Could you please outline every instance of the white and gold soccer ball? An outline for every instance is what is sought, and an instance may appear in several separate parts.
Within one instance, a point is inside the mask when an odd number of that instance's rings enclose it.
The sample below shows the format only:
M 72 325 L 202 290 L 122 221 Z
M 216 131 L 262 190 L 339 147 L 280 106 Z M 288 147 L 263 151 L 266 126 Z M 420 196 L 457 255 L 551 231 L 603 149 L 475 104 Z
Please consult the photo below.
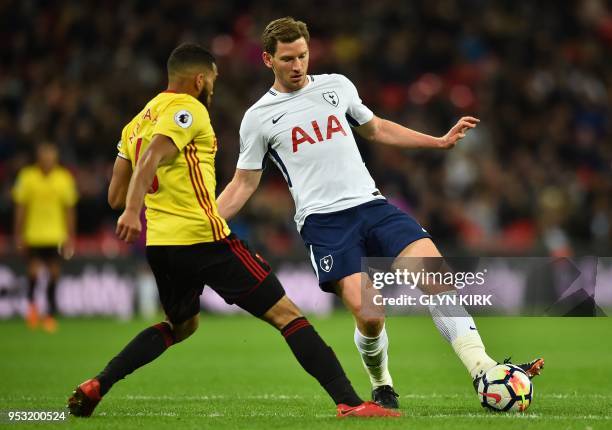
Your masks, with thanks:
M 499 364 L 487 371 L 480 380 L 478 384 L 478 395 L 482 406 L 487 409 L 500 412 L 524 412 L 531 404 L 533 397 L 533 385 L 527 374 L 520 368 L 511 364 Z

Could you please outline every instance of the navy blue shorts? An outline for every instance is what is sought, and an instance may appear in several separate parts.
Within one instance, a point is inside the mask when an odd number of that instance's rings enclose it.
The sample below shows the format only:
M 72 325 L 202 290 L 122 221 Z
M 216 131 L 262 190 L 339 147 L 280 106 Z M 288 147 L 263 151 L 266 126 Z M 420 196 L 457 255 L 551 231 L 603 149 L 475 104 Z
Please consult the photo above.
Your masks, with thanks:
M 300 233 L 309 252 L 312 264 L 318 278 L 322 291 L 332 292 L 336 281 L 352 274 L 361 272 L 361 258 L 366 257 L 397 257 L 405 247 L 418 239 L 431 237 L 417 221 L 382 198 L 341 211 L 322 214 L 312 214 L 307 217 Z

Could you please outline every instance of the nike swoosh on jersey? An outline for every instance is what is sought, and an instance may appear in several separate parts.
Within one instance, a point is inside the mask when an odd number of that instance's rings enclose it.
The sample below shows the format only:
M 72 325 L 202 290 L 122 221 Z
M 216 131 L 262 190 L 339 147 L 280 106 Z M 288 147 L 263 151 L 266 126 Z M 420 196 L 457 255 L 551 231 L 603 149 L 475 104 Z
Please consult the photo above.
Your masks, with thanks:
M 272 123 L 275 124 L 288 112 L 286 112 L 284 113 L 283 114 L 276 118 L 272 118 Z

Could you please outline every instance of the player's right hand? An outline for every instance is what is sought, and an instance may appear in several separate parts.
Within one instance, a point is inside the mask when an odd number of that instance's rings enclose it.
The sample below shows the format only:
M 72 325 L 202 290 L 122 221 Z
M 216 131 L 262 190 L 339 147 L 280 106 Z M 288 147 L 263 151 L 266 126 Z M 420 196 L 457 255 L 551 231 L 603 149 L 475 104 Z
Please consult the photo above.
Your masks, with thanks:
M 15 237 L 15 248 L 17 252 L 18 255 L 24 255 L 26 250 L 26 248 L 25 243 L 21 235 L 17 234 Z
M 120 239 L 128 243 L 132 243 L 139 238 L 142 228 L 140 220 L 140 215 L 126 209 L 123 213 L 119 218 L 117 224 L 116 233 L 119 238 Z
M 476 127 L 480 120 L 473 117 L 467 116 L 461 118 L 449 131 L 448 133 L 441 138 L 441 148 L 446 149 L 450 149 L 454 147 L 458 141 L 466 136 L 467 131 Z
M 73 238 L 69 237 L 64 243 L 60 245 L 59 250 L 60 255 L 66 260 L 70 260 L 74 255 L 75 251 L 75 242 Z

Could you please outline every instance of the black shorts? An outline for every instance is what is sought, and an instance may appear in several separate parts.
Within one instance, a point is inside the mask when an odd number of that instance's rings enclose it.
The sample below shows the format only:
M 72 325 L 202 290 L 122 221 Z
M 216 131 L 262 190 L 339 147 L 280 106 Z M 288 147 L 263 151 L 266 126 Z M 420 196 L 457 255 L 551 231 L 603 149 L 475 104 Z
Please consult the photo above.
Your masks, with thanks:
M 52 262 L 60 260 L 60 255 L 58 249 L 58 245 L 54 246 L 31 246 L 27 248 L 26 253 L 26 257 L 28 261 L 33 260 L 41 260 L 44 262 Z
M 253 315 L 260 317 L 285 295 L 284 289 L 265 260 L 250 250 L 245 242 L 232 234 L 221 241 L 178 246 L 147 246 L 146 251 L 147 259 L 155 277 L 162 305 L 168 318 L 172 323 L 179 324 L 200 313 L 200 304 L 199 297 L 202 293 L 205 283 L 215 291 L 229 304 L 236 304 Z

